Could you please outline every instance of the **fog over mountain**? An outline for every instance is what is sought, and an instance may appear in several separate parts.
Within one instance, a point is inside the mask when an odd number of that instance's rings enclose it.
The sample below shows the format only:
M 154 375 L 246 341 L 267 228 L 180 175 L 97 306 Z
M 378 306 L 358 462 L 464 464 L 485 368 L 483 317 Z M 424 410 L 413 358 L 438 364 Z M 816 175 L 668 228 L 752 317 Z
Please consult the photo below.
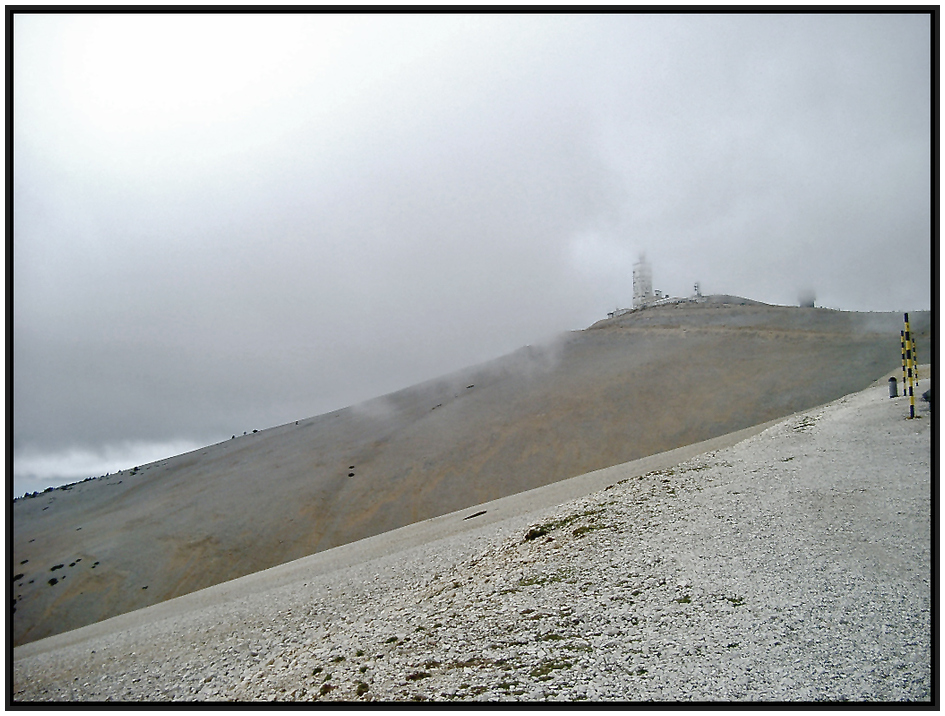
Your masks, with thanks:
M 13 16 L 13 453 L 15 494 L 96 475 L 363 401 L 587 326 L 632 299 L 631 266 L 645 252 L 656 288 L 670 294 L 723 293 L 788 305 L 812 290 L 818 305 L 856 311 L 905 311 L 931 308 L 931 18 L 926 15 L 182 15 L 21 13 Z

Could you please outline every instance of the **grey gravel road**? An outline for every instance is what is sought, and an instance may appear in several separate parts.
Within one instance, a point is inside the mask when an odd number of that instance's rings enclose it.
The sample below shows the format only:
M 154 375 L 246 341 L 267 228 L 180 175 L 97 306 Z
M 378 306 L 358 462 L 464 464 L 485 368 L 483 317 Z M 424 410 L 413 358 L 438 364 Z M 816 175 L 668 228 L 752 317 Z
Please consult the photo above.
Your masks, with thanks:
M 890 399 L 881 380 L 873 387 L 780 422 L 739 443 L 672 462 L 597 477 L 606 487 L 568 502 L 504 516 L 499 506 L 428 542 L 382 534 L 347 567 L 344 552 L 304 560 L 64 635 L 19 647 L 14 654 L 14 701 L 396 700 L 863 701 L 931 700 L 930 415 L 921 402 L 917 420 L 909 420 L 907 399 Z

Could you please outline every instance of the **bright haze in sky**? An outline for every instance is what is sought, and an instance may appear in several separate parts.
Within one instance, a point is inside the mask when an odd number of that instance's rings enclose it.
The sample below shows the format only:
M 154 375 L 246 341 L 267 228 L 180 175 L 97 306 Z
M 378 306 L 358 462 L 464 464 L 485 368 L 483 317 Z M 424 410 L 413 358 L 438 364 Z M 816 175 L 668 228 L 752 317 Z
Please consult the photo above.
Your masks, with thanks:
M 642 252 L 653 267 L 653 287 L 672 295 L 726 293 L 787 305 L 810 289 L 821 306 L 861 312 L 931 308 L 931 18 L 927 15 L 422 15 L 22 14 L 13 17 L 13 454 L 15 494 L 94 476 L 359 402 L 588 325 L 632 301 L 632 266 Z

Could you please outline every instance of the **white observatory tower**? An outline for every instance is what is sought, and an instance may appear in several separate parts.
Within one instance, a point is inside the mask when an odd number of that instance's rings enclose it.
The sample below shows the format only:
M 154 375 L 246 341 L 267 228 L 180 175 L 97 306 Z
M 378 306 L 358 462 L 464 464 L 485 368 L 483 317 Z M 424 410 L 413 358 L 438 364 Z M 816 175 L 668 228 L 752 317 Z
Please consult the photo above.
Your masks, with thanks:
M 646 261 L 645 256 L 641 254 L 639 260 L 634 264 L 633 273 L 633 308 L 636 309 L 641 307 L 652 301 L 654 297 L 652 285 L 652 274 L 650 266 Z

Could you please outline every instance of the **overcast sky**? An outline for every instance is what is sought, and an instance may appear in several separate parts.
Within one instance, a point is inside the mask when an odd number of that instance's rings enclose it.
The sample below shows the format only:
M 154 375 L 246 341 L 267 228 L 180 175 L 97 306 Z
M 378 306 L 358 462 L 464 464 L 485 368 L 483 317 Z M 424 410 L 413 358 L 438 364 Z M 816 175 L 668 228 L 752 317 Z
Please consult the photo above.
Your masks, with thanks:
M 590 324 L 632 301 L 632 264 L 645 251 L 656 289 L 686 296 L 698 280 L 704 293 L 727 293 L 792 305 L 804 289 L 814 290 L 818 304 L 852 311 L 930 309 L 931 160 L 930 18 L 905 15 L 686 16 L 18 15 L 14 17 L 13 433 L 15 493 L 94 476 L 365 400 Z

